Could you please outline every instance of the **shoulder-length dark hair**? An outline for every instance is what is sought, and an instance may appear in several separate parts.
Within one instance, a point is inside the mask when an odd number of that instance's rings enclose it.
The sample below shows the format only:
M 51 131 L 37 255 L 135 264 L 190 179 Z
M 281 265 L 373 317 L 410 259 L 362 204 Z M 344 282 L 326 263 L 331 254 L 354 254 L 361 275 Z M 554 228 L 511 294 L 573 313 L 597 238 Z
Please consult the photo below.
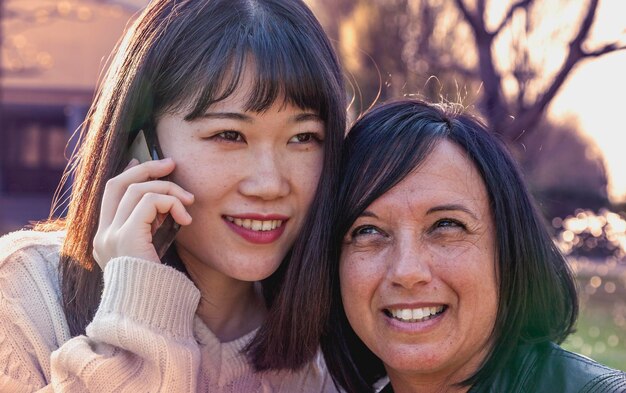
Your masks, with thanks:
M 102 290 L 102 273 L 92 256 L 92 242 L 97 228 L 103 191 L 107 181 L 122 171 L 131 132 L 152 124 L 167 110 L 185 110 L 188 121 L 200 115 L 212 104 L 230 96 L 238 86 L 246 63 L 253 63 L 256 79 L 245 109 L 260 112 L 267 109 L 278 99 L 300 107 L 317 111 L 325 123 L 324 164 L 311 211 L 327 215 L 327 205 L 321 202 L 329 199 L 334 189 L 345 127 L 346 109 L 344 83 L 338 59 L 325 33 L 308 7 L 300 0 L 153 0 L 123 37 L 95 99 L 81 133 L 81 146 L 68 168 L 74 179 L 65 227 L 67 234 L 63 245 L 60 266 L 62 300 L 71 335 L 83 334 L 98 307 Z M 264 293 L 270 309 L 270 316 L 249 348 L 249 354 L 257 368 L 298 368 L 315 353 L 322 324 L 318 317 L 327 309 L 320 307 L 309 307 L 308 313 L 298 313 L 309 300 L 280 294 L 279 290 L 286 274 L 288 280 L 304 258 L 322 259 L 317 252 L 328 248 L 319 235 L 323 230 L 316 214 L 309 214 L 298 239 L 279 270 L 264 283 Z M 328 302 L 329 292 L 317 291 L 311 283 L 311 293 L 322 302 Z M 324 279 L 325 269 L 310 272 L 314 280 Z
M 341 173 L 341 182 L 333 223 L 333 249 L 331 257 L 332 296 L 331 315 L 327 332 L 322 339 L 322 346 L 328 366 L 335 380 L 349 392 L 372 392 L 372 383 L 386 374 L 383 364 L 363 343 L 350 327 L 343 309 L 338 280 L 341 240 L 359 215 L 374 201 L 400 182 L 425 160 L 438 142 L 448 140 L 462 148 L 479 171 L 485 183 L 495 224 L 496 247 L 499 295 L 496 323 L 491 334 L 493 344 L 490 352 L 478 370 L 461 384 L 468 385 L 487 380 L 507 362 L 518 343 L 552 341 L 561 342 L 572 330 L 578 311 L 576 288 L 567 263 L 552 241 L 542 219 L 535 208 L 526 186 L 514 161 L 503 144 L 477 119 L 469 115 L 457 112 L 451 107 L 433 105 L 415 100 L 406 100 L 379 106 L 357 121 L 346 138 Z

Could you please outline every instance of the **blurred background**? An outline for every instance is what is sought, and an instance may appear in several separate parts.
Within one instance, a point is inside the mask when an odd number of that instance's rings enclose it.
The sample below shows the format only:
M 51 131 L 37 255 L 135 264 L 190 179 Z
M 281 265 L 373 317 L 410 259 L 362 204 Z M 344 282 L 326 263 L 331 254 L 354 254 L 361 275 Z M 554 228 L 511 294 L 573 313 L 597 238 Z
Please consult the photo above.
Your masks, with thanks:
M 374 104 L 401 97 L 414 97 L 455 104 L 480 114 L 508 145 L 522 167 L 557 244 L 568 257 L 579 281 L 582 306 L 577 332 L 565 342 L 566 347 L 626 372 L 626 139 L 626 123 L 620 118 L 626 108 L 626 1 L 617 0 L 307 0 L 333 40 L 342 59 L 351 96 L 350 112 L 353 118 Z M 0 235 L 47 217 L 56 191 L 58 203 L 54 215 L 62 215 L 71 180 L 57 190 L 68 158 L 75 148 L 76 132 L 85 117 L 109 55 L 127 25 L 149 0 L 2 0 L 0 10 Z

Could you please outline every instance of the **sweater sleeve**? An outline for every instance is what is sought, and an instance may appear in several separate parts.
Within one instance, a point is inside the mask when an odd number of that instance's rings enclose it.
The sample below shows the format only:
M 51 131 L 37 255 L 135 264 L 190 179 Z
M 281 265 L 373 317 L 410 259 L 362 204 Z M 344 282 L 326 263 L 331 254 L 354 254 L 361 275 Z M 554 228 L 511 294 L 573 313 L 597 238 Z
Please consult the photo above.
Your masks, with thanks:
M 195 391 L 200 363 L 199 347 L 192 333 L 193 320 L 200 296 L 198 290 L 186 276 L 170 267 L 133 258 L 118 258 L 109 262 L 104 273 L 104 290 L 98 310 L 85 336 L 70 338 L 60 301 L 56 262 L 58 258 L 58 244 L 42 244 L 41 237 L 24 243 L 22 239 L 30 234 L 19 234 L 19 239 L 0 239 L 0 261 L 0 392 L 78 392 Z
M 107 264 L 104 274 L 104 290 L 99 308 L 92 322 L 86 329 L 86 335 L 72 338 L 51 354 L 51 382 L 55 392 L 76 391 L 120 392 L 155 391 L 162 392 L 195 391 L 200 363 L 200 355 L 198 345 L 193 336 L 193 317 L 199 301 L 199 292 L 190 280 L 170 267 L 132 258 L 117 258 Z

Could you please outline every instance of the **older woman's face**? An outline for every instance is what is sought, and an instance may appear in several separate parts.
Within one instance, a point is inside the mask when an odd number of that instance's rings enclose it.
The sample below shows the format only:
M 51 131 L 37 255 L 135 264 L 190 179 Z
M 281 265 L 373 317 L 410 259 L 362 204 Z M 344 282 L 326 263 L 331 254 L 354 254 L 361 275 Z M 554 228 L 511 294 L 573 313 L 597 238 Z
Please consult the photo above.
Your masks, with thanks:
M 340 266 L 341 293 L 347 317 L 357 335 L 383 361 L 393 384 L 457 383 L 475 371 L 490 349 L 489 338 L 496 318 L 498 293 L 496 280 L 494 229 L 486 188 L 474 165 L 459 147 L 447 141 L 439 143 L 423 164 L 395 187 L 372 203 L 354 223 L 345 237 Z

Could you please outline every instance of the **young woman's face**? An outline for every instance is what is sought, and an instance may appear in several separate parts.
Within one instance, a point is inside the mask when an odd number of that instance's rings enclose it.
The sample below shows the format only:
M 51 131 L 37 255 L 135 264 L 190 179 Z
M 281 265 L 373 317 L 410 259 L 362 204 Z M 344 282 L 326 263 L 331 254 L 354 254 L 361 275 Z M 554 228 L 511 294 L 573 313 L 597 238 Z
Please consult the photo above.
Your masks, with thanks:
M 372 203 L 354 223 L 346 235 L 341 257 L 340 270 L 341 293 L 347 317 L 357 335 L 383 362 L 394 385 L 399 384 L 459 382 L 476 370 L 489 348 L 489 337 L 495 322 L 498 292 L 496 283 L 494 229 L 486 188 L 474 165 L 456 145 L 444 140 L 439 143 L 423 164 L 395 187 Z
M 183 113 L 165 114 L 158 119 L 157 134 L 165 156 L 172 157 L 176 164 L 171 180 L 195 195 L 195 202 L 187 209 L 194 221 L 180 230 L 176 238 L 177 248 L 186 265 L 200 264 L 231 278 L 246 281 L 257 281 L 267 277 L 275 271 L 291 246 L 303 223 L 316 189 L 323 163 L 323 141 L 326 128 L 316 112 L 284 104 L 280 98 L 266 112 L 247 112 L 244 108 L 255 74 L 244 71 L 242 83 L 232 96 L 210 107 L 199 119 L 186 121 Z

